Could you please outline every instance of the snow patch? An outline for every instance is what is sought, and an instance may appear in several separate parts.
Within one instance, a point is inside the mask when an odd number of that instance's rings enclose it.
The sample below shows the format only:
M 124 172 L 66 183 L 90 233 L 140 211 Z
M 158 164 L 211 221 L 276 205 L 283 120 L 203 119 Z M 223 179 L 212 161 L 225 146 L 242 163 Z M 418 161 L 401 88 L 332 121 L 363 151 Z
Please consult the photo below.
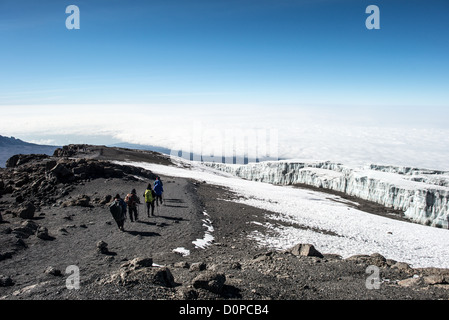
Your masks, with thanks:
M 182 247 L 180 247 L 173 249 L 172 252 L 177 253 L 183 256 L 189 256 L 190 254 L 190 250 L 186 249 Z
M 205 226 L 206 228 L 205 234 L 202 239 L 198 239 L 192 242 L 195 246 L 196 248 L 200 248 L 204 249 L 213 243 L 214 239 L 214 237 L 211 233 L 215 230 L 214 229 L 212 225 L 212 221 L 210 220 L 210 216 L 208 215 L 206 211 L 202 212 L 206 217 L 206 218 L 202 220 L 204 228 Z

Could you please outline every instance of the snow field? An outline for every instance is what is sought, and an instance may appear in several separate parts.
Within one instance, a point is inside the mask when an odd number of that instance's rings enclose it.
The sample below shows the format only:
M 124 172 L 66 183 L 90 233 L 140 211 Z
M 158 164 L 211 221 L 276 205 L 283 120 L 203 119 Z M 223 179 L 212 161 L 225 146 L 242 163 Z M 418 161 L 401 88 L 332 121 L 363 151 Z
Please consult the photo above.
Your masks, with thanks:
M 274 222 L 270 225 L 266 225 L 267 229 L 266 233 L 254 233 L 249 236 L 261 245 L 280 250 L 287 249 L 298 243 L 312 243 L 321 253 L 328 253 L 339 254 L 344 258 L 357 254 L 366 254 L 379 253 L 387 258 L 409 263 L 413 267 L 432 267 L 449 268 L 449 230 L 395 220 L 367 213 L 350 207 L 344 203 L 340 202 L 346 200 L 328 194 L 286 186 L 280 186 L 253 181 L 244 180 L 228 173 L 211 168 L 198 163 L 179 160 L 178 166 L 166 166 L 146 163 L 128 162 L 117 162 L 117 163 L 141 167 L 162 175 L 189 178 L 229 188 L 241 197 L 237 202 L 274 212 L 269 218 Z M 211 233 L 206 232 L 205 238 L 200 240 L 197 245 L 208 241 Z M 338 198 L 339 202 L 331 200 Z

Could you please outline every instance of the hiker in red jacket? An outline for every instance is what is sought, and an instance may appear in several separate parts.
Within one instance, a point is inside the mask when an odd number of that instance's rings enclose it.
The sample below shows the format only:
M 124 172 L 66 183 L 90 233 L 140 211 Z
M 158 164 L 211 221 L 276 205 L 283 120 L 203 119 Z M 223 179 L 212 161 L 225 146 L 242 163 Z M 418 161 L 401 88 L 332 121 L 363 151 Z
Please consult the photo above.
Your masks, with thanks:
M 136 191 L 134 188 L 129 195 L 128 193 L 124 201 L 127 203 L 129 214 L 131 222 L 137 221 L 138 219 L 137 203 L 138 204 L 140 204 L 140 200 L 138 196 L 136 195 Z M 133 218 L 133 212 L 134 214 L 134 221 Z

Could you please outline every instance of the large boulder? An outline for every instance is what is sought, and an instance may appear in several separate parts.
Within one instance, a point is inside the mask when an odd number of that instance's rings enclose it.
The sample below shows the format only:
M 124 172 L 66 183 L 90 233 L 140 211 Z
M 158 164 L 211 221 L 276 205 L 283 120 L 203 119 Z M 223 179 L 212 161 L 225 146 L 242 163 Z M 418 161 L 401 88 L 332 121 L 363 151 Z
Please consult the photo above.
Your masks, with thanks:
M 6 163 L 6 167 L 9 168 L 15 167 L 17 163 L 19 160 L 19 155 L 13 155 L 13 156 L 8 159 L 7 159 Z
M 221 293 L 225 282 L 226 281 L 226 277 L 223 273 L 219 273 L 210 271 L 206 271 L 201 273 L 193 279 L 192 284 L 194 288 L 199 289 L 199 288 L 204 289 L 210 291 L 214 293 Z
M 311 256 L 316 257 L 323 258 L 323 255 L 317 250 L 315 248 L 312 244 L 297 244 L 289 250 L 288 251 L 292 254 L 296 256 Z
M 33 221 L 24 221 L 21 225 L 13 228 L 11 232 L 20 238 L 27 238 L 35 233 L 39 227 L 39 225 Z
M 122 265 L 121 267 L 130 270 L 136 270 L 138 269 L 152 267 L 153 263 L 153 259 L 151 258 L 146 258 L 138 257 Z
M 50 171 L 50 174 L 54 176 L 59 181 L 67 181 L 72 180 L 74 179 L 74 175 L 72 171 L 68 169 L 65 165 L 61 163 L 57 163 Z
M 18 216 L 24 219 L 31 219 L 35 216 L 34 215 L 36 209 L 32 202 L 27 202 L 23 204 L 15 211 L 16 216 Z
M 101 240 L 99 241 L 98 241 L 96 245 L 97 249 L 98 252 L 104 254 L 105 254 L 109 253 L 108 246 L 109 245 L 105 242 Z
M 76 206 L 87 207 L 91 207 L 90 200 L 91 200 L 89 196 L 85 195 L 79 195 L 78 198 L 66 201 L 62 203 L 62 206 L 65 207 Z
M 11 278 L 10 276 L 2 275 L 0 275 L 0 287 L 3 287 L 12 286 L 14 283 Z
M 36 235 L 39 239 L 46 240 L 52 240 L 55 238 L 51 236 L 50 236 L 46 227 L 41 226 L 37 229 L 36 234 Z
M 169 268 L 165 267 L 153 267 L 153 262 L 152 258 L 140 258 L 140 257 L 132 260 L 121 265 L 119 271 L 112 274 L 110 278 L 106 278 L 102 283 L 109 283 L 114 282 L 124 286 L 142 284 L 151 284 L 166 287 L 175 287 L 176 284 L 173 276 Z

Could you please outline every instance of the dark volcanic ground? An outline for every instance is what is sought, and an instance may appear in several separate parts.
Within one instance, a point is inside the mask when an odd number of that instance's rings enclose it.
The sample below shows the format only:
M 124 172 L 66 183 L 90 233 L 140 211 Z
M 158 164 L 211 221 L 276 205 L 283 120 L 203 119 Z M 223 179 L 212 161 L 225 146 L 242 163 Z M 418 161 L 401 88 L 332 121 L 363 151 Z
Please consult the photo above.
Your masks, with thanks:
M 163 176 L 165 204 L 155 210 L 156 217 L 147 217 L 142 204 L 139 209 L 140 220 L 134 223 L 127 219 L 124 232 L 119 231 L 105 203 L 100 203 L 106 196 L 118 193 L 123 197 L 135 187 L 142 202 L 145 187 L 154 181 L 145 177 L 133 178 L 87 178 L 73 183 L 65 192 L 52 203 L 38 207 L 33 219 L 22 219 L 12 213 L 18 205 L 12 194 L 4 194 L 0 199 L 0 209 L 4 220 L 0 225 L 0 300 L 76 300 L 80 299 L 109 300 L 235 300 L 384 300 L 449 300 L 449 270 L 427 269 L 413 269 L 402 263 L 385 259 L 379 255 L 353 257 L 346 259 L 330 254 L 322 256 L 298 256 L 288 252 L 274 252 L 259 246 L 247 237 L 252 231 L 269 232 L 260 225 L 251 222 L 268 222 L 266 211 L 225 200 L 233 199 L 235 195 L 223 188 L 187 179 Z M 76 153 L 76 157 L 114 159 L 115 151 L 119 160 L 137 159 L 169 164 L 168 158 L 149 152 L 133 152 L 109 147 L 99 152 L 97 147 L 82 153 Z M 50 239 L 43 240 L 32 233 L 25 236 L 18 231 L 28 221 L 47 228 Z M 196 248 L 193 241 L 205 237 L 208 217 L 213 227 L 214 242 L 205 248 Z M 366 270 L 372 264 L 379 268 L 381 281 L 378 289 L 368 289 L 366 285 L 370 275 Z M 75 266 L 79 271 L 79 289 L 69 289 L 73 279 L 69 266 Z M 96 248 L 99 241 L 107 242 L 108 251 L 102 253 Z M 81 198 L 86 194 L 90 200 L 82 205 L 69 201 Z M 187 256 L 174 252 L 175 248 L 185 248 L 191 252 Z

